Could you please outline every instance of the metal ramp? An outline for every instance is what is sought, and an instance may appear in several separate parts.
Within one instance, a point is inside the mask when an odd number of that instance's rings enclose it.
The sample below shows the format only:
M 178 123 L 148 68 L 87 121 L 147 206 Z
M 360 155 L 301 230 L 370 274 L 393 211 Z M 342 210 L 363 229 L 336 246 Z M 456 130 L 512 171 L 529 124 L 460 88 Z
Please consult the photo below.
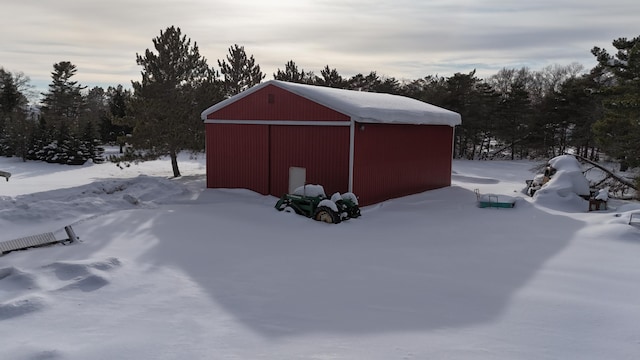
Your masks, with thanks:
M 71 226 L 66 226 L 64 229 L 69 238 L 58 240 L 52 232 L 29 236 L 7 241 L 0 242 L 0 254 L 4 255 L 13 251 L 23 250 L 31 248 L 48 246 L 61 243 L 72 243 L 78 241 L 79 239 L 75 234 Z

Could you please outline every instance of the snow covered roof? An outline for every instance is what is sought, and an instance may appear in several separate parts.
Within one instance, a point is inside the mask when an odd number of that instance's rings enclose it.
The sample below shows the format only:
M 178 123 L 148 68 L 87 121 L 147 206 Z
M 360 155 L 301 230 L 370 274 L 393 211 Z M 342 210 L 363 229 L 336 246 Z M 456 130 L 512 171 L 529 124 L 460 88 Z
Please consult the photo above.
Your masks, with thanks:
M 265 87 L 273 85 L 332 109 L 351 117 L 352 121 L 367 123 L 393 123 L 443 125 L 455 126 L 461 124 L 461 117 L 458 113 L 407 97 L 383 93 L 365 92 L 302 84 L 271 80 L 255 86 L 241 93 L 212 106 L 202 112 L 201 117 L 205 121 L 208 115 Z

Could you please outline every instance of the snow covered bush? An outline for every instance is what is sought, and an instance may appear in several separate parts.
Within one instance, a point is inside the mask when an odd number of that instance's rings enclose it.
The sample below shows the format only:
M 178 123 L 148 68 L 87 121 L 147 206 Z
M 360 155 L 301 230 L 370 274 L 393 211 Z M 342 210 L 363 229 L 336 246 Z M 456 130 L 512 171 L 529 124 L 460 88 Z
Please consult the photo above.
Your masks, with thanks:
M 588 202 L 584 197 L 588 198 L 590 194 L 590 187 L 589 182 L 582 172 L 582 167 L 575 157 L 568 155 L 564 155 L 553 158 L 549 161 L 549 165 L 555 169 L 556 171 L 549 181 L 540 188 L 534 195 L 534 202 L 550 207 L 558 207 L 559 204 L 563 210 L 574 211 L 586 211 L 588 208 Z

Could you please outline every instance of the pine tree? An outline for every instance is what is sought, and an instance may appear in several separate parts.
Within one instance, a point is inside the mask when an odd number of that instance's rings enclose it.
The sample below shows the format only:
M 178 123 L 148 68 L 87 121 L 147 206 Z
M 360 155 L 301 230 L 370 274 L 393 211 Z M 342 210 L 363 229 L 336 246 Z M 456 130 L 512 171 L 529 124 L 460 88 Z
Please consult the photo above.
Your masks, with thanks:
M 346 87 L 346 83 L 345 79 L 341 76 L 335 68 L 331 69 L 328 64 L 320 71 L 321 77 L 316 76 L 315 81 L 317 85 L 336 88 L 340 88 L 341 89 Z
M 43 94 L 41 113 L 42 118 L 46 121 L 47 125 L 44 129 L 54 132 L 53 140 L 43 143 L 41 150 L 31 148 L 43 161 L 65 164 L 80 164 L 84 163 L 78 155 L 81 151 L 78 136 L 81 130 L 83 120 L 91 121 L 92 116 L 86 112 L 92 109 L 88 107 L 82 92 L 85 88 L 72 79 L 77 74 L 77 67 L 67 60 L 54 64 L 52 75 L 52 82 L 49 86 L 49 91 Z
M 592 129 L 596 120 L 602 117 L 602 98 L 599 90 L 601 86 L 591 74 L 578 77 L 569 78 L 563 82 L 557 94 L 559 98 L 555 109 L 559 116 L 567 120 L 569 124 L 570 130 L 568 144 L 575 149 L 577 154 L 592 160 L 597 160 L 596 146 L 594 136 Z
M 84 122 L 92 122 L 94 127 L 97 128 L 101 121 L 106 115 L 108 111 L 107 95 L 104 89 L 97 86 L 90 89 L 84 96 L 84 103 L 85 105 L 81 117 L 80 131 L 85 127 Z M 98 137 L 100 134 L 96 134 Z
M 623 166 L 640 166 L 640 107 L 640 36 L 629 40 L 625 37 L 613 41 L 613 45 L 618 51 L 613 57 L 606 50 L 594 47 L 591 52 L 597 58 L 598 66 L 592 71 L 598 73 L 609 81 L 609 85 L 603 93 L 604 116 L 594 124 L 594 131 L 598 142 L 604 152 L 613 157 L 621 160 Z
M 371 92 L 375 92 L 380 89 L 383 82 L 379 77 L 376 72 L 372 71 L 366 76 L 360 73 L 353 76 L 347 82 L 347 89 L 361 91 Z
M 19 106 L 21 102 L 22 96 L 19 91 L 13 75 L 2 68 L 0 68 L 0 116 L 6 116 L 14 110 Z
M 456 144 L 457 156 L 473 159 L 486 155 L 482 150 L 488 150 L 492 135 L 492 124 L 489 120 L 494 118 L 496 110 L 496 96 L 491 86 L 483 82 L 475 76 L 475 69 L 467 74 L 457 73 L 446 79 L 442 93 L 447 94 L 440 105 L 450 110 L 460 113 L 464 120 L 461 126 L 456 131 Z
M 296 83 L 311 83 L 313 80 L 313 73 L 305 72 L 304 69 L 300 70 L 292 59 L 285 64 L 285 70 L 283 71 L 278 68 L 277 72 L 273 74 L 274 80 L 278 80 Z
M 32 127 L 28 117 L 27 100 L 21 89 L 29 79 L 20 80 L 20 75 L 17 76 L 0 68 L 0 155 L 11 156 L 17 155 L 26 161 L 27 145 L 27 140 Z
M 35 125 L 33 130 L 30 134 L 28 142 L 27 159 L 30 160 L 48 161 L 46 160 L 54 156 L 49 154 L 49 152 L 52 148 L 52 144 L 54 143 L 52 129 L 48 126 L 44 117 L 40 117 Z
M 244 47 L 236 44 L 229 48 L 226 60 L 218 61 L 218 65 L 222 74 L 227 97 L 235 95 L 258 84 L 263 80 L 265 76 L 260 70 L 260 66 L 256 64 L 253 55 L 247 57 Z
M 33 130 L 33 122 L 28 117 L 27 111 L 23 109 L 18 109 L 12 113 L 10 120 L 6 124 L 4 131 L 5 137 L 2 142 L 6 147 L 6 156 L 17 156 L 24 160 L 27 158 L 28 140 L 29 135 Z
M 104 143 L 118 144 L 120 148 L 120 154 L 124 153 L 124 147 L 126 144 L 126 135 L 132 133 L 132 128 L 128 126 L 126 118 L 129 112 L 126 106 L 131 102 L 132 94 L 130 90 L 125 90 L 121 84 L 116 87 L 109 87 L 106 92 L 107 109 L 101 118 L 99 124 L 99 129 L 100 137 Z
M 201 102 L 202 92 L 210 96 L 211 90 L 219 86 L 215 79 L 215 71 L 208 66 L 205 58 L 200 55 L 197 44 L 181 34 L 181 29 L 171 26 L 161 33 L 153 41 L 155 51 L 147 49 L 143 55 L 137 55 L 137 64 L 143 67 L 141 81 L 132 83 L 134 91 L 130 109 L 131 113 L 127 115 L 127 124 L 134 129 L 128 140 L 133 149 L 124 155 L 124 160 L 144 160 L 169 155 L 174 176 L 180 176 L 177 159 L 178 153 L 184 150 L 201 151 L 204 147 L 204 125 L 200 118 L 200 113 L 204 107 Z M 208 102 L 214 102 L 219 99 L 209 98 Z
M 529 117 L 531 109 L 529 94 L 526 87 L 526 78 L 519 77 L 510 85 L 508 93 L 503 93 L 498 109 L 497 118 L 496 135 L 505 141 L 510 151 L 510 159 L 515 159 L 518 144 L 525 139 L 530 134 L 529 127 Z
M 18 106 L 20 99 L 20 95 L 11 73 L 6 71 L 2 68 L 0 68 L 0 155 L 7 156 L 13 155 L 13 151 L 10 144 L 11 138 L 9 132 L 9 127 L 12 121 L 13 115 L 15 110 Z
M 489 78 L 487 83 L 492 86 L 499 95 L 494 124 L 494 133 L 497 139 L 503 142 L 499 149 L 510 149 L 510 157 L 514 159 L 516 155 L 527 155 L 528 149 L 526 141 L 532 135 L 531 126 L 531 122 L 532 118 L 531 114 L 533 107 L 530 90 L 532 81 L 532 76 L 531 72 L 528 68 L 524 67 L 520 69 L 502 69 L 495 75 Z
M 446 81 L 448 80 L 440 76 L 430 76 L 432 75 L 409 82 L 404 88 L 404 95 L 425 102 L 438 106 L 444 106 L 446 95 Z
M 103 119 L 107 116 L 108 110 L 106 94 L 103 88 L 95 86 L 84 97 L 85 106 L 80 121 L 79 127 L 76 132 L 77 136 L 80 140 L 80 148 L 77 152 L 81 154 L 84 161 L 91 160 L 97 164 L 103 161 L 102 153 L 105 151 L 99 144 L 103 141 L 98 130 L 99 125 Z
M 41 110 L 43 115 L 46 116 L 47 120 L 55 124 L 65 120 L 72 129 L 76 125 L 84 105 L 82 91 L 85 87 L 72 80 L 73 76 L 77 73 L 77 67 L 68 61 L 65 61 L 54 64 L 54 70 L 52 73 L 52 82 L 49 86 L 49 91 L 43 94 L 42 106 Z
M 95 163 L 102 163 L 104 160 L 103 153 L 104 155 L 104 149 L 101 145 L 101 143 L 97 136 L 98 132 L 93 122 L 88 121 L 85 122 L 81 133 L 80 140 L 80 152 L 84 161 L 91 160 Z

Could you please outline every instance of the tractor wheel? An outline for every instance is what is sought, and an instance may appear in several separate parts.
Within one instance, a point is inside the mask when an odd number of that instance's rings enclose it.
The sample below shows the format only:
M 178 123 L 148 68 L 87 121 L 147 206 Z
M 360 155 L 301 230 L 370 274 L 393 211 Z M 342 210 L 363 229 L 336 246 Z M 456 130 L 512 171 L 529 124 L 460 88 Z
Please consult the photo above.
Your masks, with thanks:
M 338 214 L 328 207 L 324 206 L 319 206 L 316 210 L 313 216 L 314 219 L 318 221 L 329 223 L 338 223 L 340 222 L 340 218 Z
M 350 217 L 353 218 L 357 218 L 361 216 L 361 212 L 358 206 L 357 205 L 352 208 L 350 212 Z

